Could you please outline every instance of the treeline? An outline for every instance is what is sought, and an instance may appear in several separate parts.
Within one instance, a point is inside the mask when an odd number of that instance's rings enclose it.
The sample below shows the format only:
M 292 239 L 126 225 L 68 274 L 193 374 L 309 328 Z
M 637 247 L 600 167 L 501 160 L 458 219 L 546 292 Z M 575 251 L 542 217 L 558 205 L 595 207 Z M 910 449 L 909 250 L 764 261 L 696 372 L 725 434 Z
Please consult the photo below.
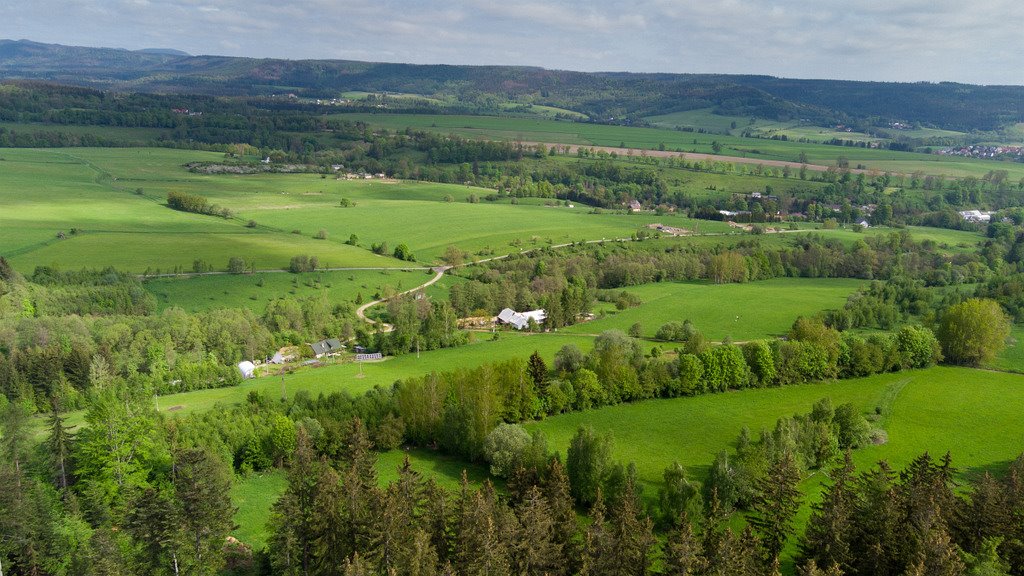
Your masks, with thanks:
M 401 381 L 394 390 L 395 412 L 402 418 L 406 440 L 422 446 L 437 446 L 472 461 L 484 458 L 486 437 L 500 422 L 515 423 L 564 412 L 588 409 L 651 398 L 668 398 L 748 388 L 795 384 L 930 366 L 942 359 L 942 347 L 933 333 L 924 327 L 905 326 L 893 334 L 878 334 L 865 338 L 852 334 L 841 334 L 814 319 L 798 319 L 786 340 L 749 342 L 745 344 L 712 346 L 695 331 L 682 343 L 675 358 L 664 357 L 657 348 L 646 356 L 638 341 L 614 330 L 597 336 L 592 350 L 587 354 L 568 344 L 555 355 L 553 373 L 536 353 L 527 363 L 515 360 L 483 366 L 475 369 L 433 374 Z

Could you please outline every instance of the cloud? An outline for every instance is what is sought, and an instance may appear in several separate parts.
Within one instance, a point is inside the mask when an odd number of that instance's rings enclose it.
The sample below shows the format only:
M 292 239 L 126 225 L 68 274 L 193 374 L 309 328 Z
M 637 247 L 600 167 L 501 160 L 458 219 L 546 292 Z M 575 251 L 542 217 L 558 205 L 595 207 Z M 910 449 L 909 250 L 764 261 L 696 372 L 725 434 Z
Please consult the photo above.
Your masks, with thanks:
M 741 73 L 875 80 L 949 80 L 982 83 L 1024 83 L 1024 36 L 1017 30 L 1024 19 L 1024 3 L 1017 0 L 827 0 L 637 0 L 629 4 L 610 0 L 535 0 L 496 2 L 489 0 L 450 0 L 443 3 L 424 0 L 307 0 L 300 3 L 263 0 L 9 0 L 0 4 L 0 36 L 69 44 L 139 48 L 159 45 L 195 53 L 291 58 L 341 58 L 426 63 L 535 65 L 558 69 Z

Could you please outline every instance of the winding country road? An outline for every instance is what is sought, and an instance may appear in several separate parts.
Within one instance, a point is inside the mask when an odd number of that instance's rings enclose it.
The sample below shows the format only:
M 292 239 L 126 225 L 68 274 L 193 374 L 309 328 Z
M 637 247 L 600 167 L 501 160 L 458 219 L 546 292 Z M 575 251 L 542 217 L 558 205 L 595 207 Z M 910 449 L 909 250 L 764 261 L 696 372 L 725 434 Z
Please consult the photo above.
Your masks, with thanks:
M 368 309 L 376 305 L 387 301 L 391 299 L 415 292 L 426 288 L 440 280 L 446 271 L 452 268 L 452 266 L 442 266 L 433 268 L 435 274 L 431 279 L 420 285 L 387 298 L 375 300 L 362 305 L 355 311 L 358 317 L 370 324 L 378 324 L 378 322 L 367 317 L 365 313 Z M 389 324 L 380 322 L 384 332 L 389 332 L 394 328 Z

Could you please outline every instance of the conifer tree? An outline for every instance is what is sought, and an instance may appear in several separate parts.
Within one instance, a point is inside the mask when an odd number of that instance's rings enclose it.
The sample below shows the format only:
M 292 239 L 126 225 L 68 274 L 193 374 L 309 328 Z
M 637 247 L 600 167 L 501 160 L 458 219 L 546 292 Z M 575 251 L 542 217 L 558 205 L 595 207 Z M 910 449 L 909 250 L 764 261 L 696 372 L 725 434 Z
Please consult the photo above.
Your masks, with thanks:
M 766 475 L 757 484 L 758 492 L 753 505 L 749 521 L 756 531 L 763 545 L 766 559 L 770 563 L 778 558 L 792 529 L 792 521 L 799 507 L 801 494 L 797 486 L 800 480 L 799 470 L 792 452 L 786 451 L 771 464 Z
M 304 429 L 299 427 L 297 437 L 296 447 L 288 474 L 288 488 L 273 506 L 269 523 L 271 534 L 269 541 L 272 564 L 277 572 L 282 574 L 307 576 L 313 572 L 315 560 L 315 543 L 317 539 L 316 519 L 320 512 L 316 507 L 320 487 L 320 471 L 323 464 L 316 459 L 309 438 Z
M 695 576 L 703 573 L 707 564 L 700 541 L 696 536 L 687 513 L 684 511 L 672 530 L 668 534 L 665 545 L 664 552 L 665 576 Z
M 562 551 L 555 539 L 555 526 L 550 507 L 539 488 L 535 486 L 529 490 L 516 510 L 518 522 L 511 540 L 511 562 L 513 574 L 537 576 L 554 573 L 562 555 Z
M 901 532 L 897 493 L 893 485 L 893 473 L 884 461 L 879 463 L 878 468 L 870 470 L 859 477 L 855 483 L 856 494 L 854 519 L 853 540 L 850 551 L 855 574 L 869 574 L 884 576 L 899 574 L 902 569 L 897 540 L 905 537 Z
M 179 527 L 187 545 L 183 552 L 189 559 L 182 563 L 189 567 L 189 574 L 217 574 L 222 563 L 222 552 L 225 539 L 235 527 L 233 520 L 235 510 L 230 501 L 231 478 L 230 473 L 222 463 L 204 450 L 187 450 L 175 455 L 174 473 L 172 479 L 176 501 L 180 508 Z
M 562 552 L 556 564 L 552 569 L 552 574 L 557 575 L 569 574 L 576 570 L 581 556 L 581 548 L 578 536 L 579 527 L 570 489 L 568 477 L 562 464 L 557 458 L 552 458 L 549 464 L 542 488 L 550 509 L 554 527 L 554 543 Z
M 842 465 L 838 466 L 832 473 L 833 483 L 824 493 L 820 502 L 814 505 L 803 539 L 800 544 L 801 556 L 818 566 L 830 567 L 836 565 L 847 569 L 851 566 L 850 547 L 853 526 L 854 498 L 852 482 L 855 468 L 853 464 L 851 454 L 847 451 Z
M 610 553 L 612 574 L 624 576 L 642 576 L 649 573 L 651 562 L 651 553 L 656 541 L 653 532 L 653 522 L 641 507 L 634 478 L 630 474 L 627 479 L 621 496 L 612 511 L 609 526 L 611 545 Z
M 72 448 L 73 437 L 70 432 L 71 427 L 66 425 L 60 400 L 57 396 L 52 396 L 51 400 L 50 431 L 46 444 L 50 460 L 51 472 L 55 486 L 62 494 L 66 498 L 73 474 L 70 456 Z

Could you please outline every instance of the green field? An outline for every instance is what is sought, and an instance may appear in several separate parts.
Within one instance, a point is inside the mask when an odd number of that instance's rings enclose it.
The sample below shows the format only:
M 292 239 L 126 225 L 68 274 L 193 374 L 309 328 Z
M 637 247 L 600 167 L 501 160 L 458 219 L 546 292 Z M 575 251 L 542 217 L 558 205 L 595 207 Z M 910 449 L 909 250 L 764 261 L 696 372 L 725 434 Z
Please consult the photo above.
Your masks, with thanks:
M 422 270 L 353 270 L 349 271 L 330 271 L 300 274 L 264 273 L 147 279 L 144 284 L 145 288 L 157 297 L 160 309 L 178 307 L 190 312 L 221 308 L 247 308 L 262 314 L 268 302 L 287 295 L 296 299 L 323 294 L 332 302 L 348 301 L 353 303 L 360 294 L 364 302 L 371 300 L 375 295 L 406 290 L 422 283 L 429 278 Z M 430 287 L 431 296 L 443 296 L 451 283 L 464 281 L 458 277 L 446 275 L 438 284 Z
M 53 265 L 69 268 L 114 266 L 130 271 L 192 269 L 194 260 L 203 260 L 218 269 L 225 268 L 230 257 L 239 256 L 256 261 L 258 268 L 284 268 L 295 254 L 318 255 L 323 265 L 346 266 L 399 267 L 405 264 L 338 241 L 317 241 L 311 235 L 296 235 L 265 228 L 246 228 L 245 221 L 173 211 L 162 204 L 168 190 L 206 191 L 210 183 L 195 180 L 181 165 L 190 161 L 219 159 L 220 155 L 200 152 L 157 149 L 75 149 L 71 152 L 17 149 L 4 151 L 0 181 L 0 252 L 19 269 L 30 272 L 36 265 Z M 67 238 L 56 238 L 61 231 Z
M 237 527 L 232 533 L 234 537 L 258 550 L 265 546 L 268 535 L 267 526 L 271 507 L 288 486 L 284 470 L 274 470 L 258 474 L 252 474 L 247 477 L 235 476 L 231 492 L 232 505 L 237 509 L 233 519 Z
M 703 478 L 717 451 L 731 450 L 741 427 L 747 426 L 756 434 L 760 429 L 771 428 L 779 417 L 809 412 L 815 401 L 827 396 L 835 404 L 851 402 L 866 414 L 881 406 L 883 416 L 877 423 L 888 433 L 888 443 L 854 451 L 855 462 L 862 471 L 884 458 L 898 470 L 926 450 L 937 457 L 950 451 L 955 465 L 963 474 L 974 475 L 983 470 L 999 470 L 1024 450 L 1024 431 L 1018 408 L 1024 400 L 1024 376 L 996 373 L 961 368 L 937 367 L 925 370 L 879 375 L 862 379 L 757 390 L 748 390 L 669 400 L 652 400 L 547 418 L 526 427 L 544 431 L 551 449 L 564 455 L 570 438 L 581 424 L 615 435 L 614 458 L 636 464 L 639 478 L 646 485 L 645 498 L 655 499 L 663 470 L 675 460 L 685 465 L 693 478 Z M 265 537 L 264 526 L 270 506 L 284 488 L 283 475 L 277 473 L 237 480 L 232 499 L 238 507 L 236 537 L 259 547 Z M 417 471 L 454 490 L 464 467 L 474 485 L 487 478 L 486 470 L 431 451 L 418 450 L 396 450 L 379 455 L 377 466 L 382 483 L 392 480 L 406 453 Z M 813 499 L 825 482 L 819 473 L 806 477 L 802 487 Z M 805 522 L 809 510 L 805 502 L 797 524 Z M 983 420 L 987 426 L 974 425 Z
M 708 338 L 719 341 L 728 337 L 736 341 L 778 336 L 786 333 L 799 315 L 811 315 L 820 310 L 842 307 L 849 295 L 865 282 L 860 280 L 843 279 L 778 278 L 770 280 L 740 284 L 678 283 L 667 282 L 631 287 L 624 290 L 638 296 L 644 304 L 618 312 L 611 307 L 605 317 L 563 329 L 567 333 L 597 333 L 610 329 L 628 330 L 636 321 L 641 324 L 643 337 L 653 338 L 659 327 L 670 321 L 682 321 L 689 319 Z
M 835 405 L 851 401 L 863 412 L 873 412 L 876 406 L 883 406 L 884 427 L 889 435 L 888 443 L 855 451 L 855 461 L 862 468 L 884 458 L 898 468 L 925 451 L 940 455 L 950 450 L 958 467 L 964 471 L 999 467 L 1024 451 L 1024 424 L 1019 417 L 1019 407 L 1024 400 L 1024 376 L 950 367 L 937 367 L 925 370 L 879 375 L 860 379 L 665 400 L 655 400 L 557 416 L 527 426 L 545 431 L 550 446 L 563 452 L 579 425 L 589 425 L 600 431 L 611 431 L 615 438 L 615 458 L 636 463 L 640 479 L 652 486 L 660 485 L 662 470 L 677 459 L 699 478 L 703 476 L 718 450 L 730 449 L 741 428 L 746 425 L 754 433 L 773 426 L 778 417 L 808 412 L 816 400 L 828 396 Z M 970 423 L 985 422 L 985 427 Z
M 722 146 L 721 155 L 770 160 L 796 161 L 803 151 L 811 164 L 834 165 L 839 156 L 847 157 L 853 167 L 862 163 L 866 168 L 910 174 L 918 169 L 930 174 L 944 174 L 948 176 L 982 176 L 990 170 L 1007 170 L 1013 182 L 1024 175 L 1024 166 L 1012 162 L 983 161 L 917 153 L 762 139 L 743 138 L 736 136 L 704 134 L 654 128 L 642 128 L 548 120 L 456 115 L 332 114 L 333 118 L 346 119 L 397 130 L 408 127 L 473 138 L 586 145 L 615 146 L 622 144 L 629 147 L 653 150 L 664 144 L 668 150 L 681 150 L 685 152 L 712 153 L 712 141 L 718 141 Z
M 527 426 L 544 431 L 550 448 L 565 454 L 569 441 L 579 427 L 587 424 L 600 433 L 611 432 L 615 438 L 613 458 L 635 463 L 640 481 L 645 484 L 644 499 L 655 500 L 664 469 L 676 460 L 686 467 L 692 478 L 703 479 L 717 452 L 732 449 L 741 427 L 746 426 L 756 435 L 762 429 L 771 429 L 779 417 L 809 412 L 814 402 L 826 396 L 836 405 L 851 402 L 866 414 L 880 407 L 883 416 L 877 423 L 888 433 L 888 442 L 854 451 L 854 462 L 862 471 L 885 459 L 898 471 L 926 450 L 937 459 L 948 451 L 953 457 L 953 464 L 964 474 L 975 476 L 984 470 L 999 472 L 1024 450 L 1024 427 L 1018 410 L 1024 399 L 1024 376 L 959 368 L 937 367 L 925 370 L 880 375 L 861 379 L 666 400 L 655 400 L 557 416 Z M 795 520 L 797 534 L 801 533 L 810 513 L 810 502 L 816 500 L 827 480 L 821 472 L 805 477 L 800 489 L 807 495 Z M 784 571 L 790 571 L 795 547 L 791 541 L 784 558 Z
M 391 248 L 406 242 L 421 263 L 435 261 L 451 243 L 471 253 L 503 254 L 551 244 L 626 237 L 649 223 L 660 222 L 679 227 L 692 227 L 694 222 L 680 217 L 613 213 L 592 214 L 587 207 L 549 207 L 536 202 L 483 202 L 471 204 L 465 201 L 471 193 L 481 197 L 492 191 L 457 185 L 371 180 L 347 181 L 310 174 L 209 175 L 189 173 L 182 165 L 191 161 L 218 161 L 221 155 L 199 152 L 156 149 L 75 149 L 72 153 L 44 150 L 7 150 L 0 178 L 0 201 L 11 208 L 0 213 L 0 249 L 18 268 L 28 272 L 37 265 L 54 265 L 69 268 L 114 266 L 136 272 L 192 271 L 193 260 L 201 260 L 221 271 L 233 255 L 254 263 L 257 269 L 281 269 L 296 254 L 317 255 L 323 267 L 401 267 L 411 265 L 369 252 L 369 245 L 386 241 Z M 235 213 L 232 219 L 177 212 L 162 204 L 170 190 L 200 194 Z M 723 223 L 701 223 L 702 232 L 726 231 Z M 342 197 L 356 202 L 354 208 L 339 207 Z M 358 247 L 345 244 L 353 233 L 358 237 Z M 328 236 L 324 241 L 312 238 L 322 229 Z M 67 237 L 58 241 L 57 232 L 64 232 Z
M 1014 325 L 1006 347 L 990 365 L 994 369 L 1024 373 L 1024 326 L 1018 325 Z

